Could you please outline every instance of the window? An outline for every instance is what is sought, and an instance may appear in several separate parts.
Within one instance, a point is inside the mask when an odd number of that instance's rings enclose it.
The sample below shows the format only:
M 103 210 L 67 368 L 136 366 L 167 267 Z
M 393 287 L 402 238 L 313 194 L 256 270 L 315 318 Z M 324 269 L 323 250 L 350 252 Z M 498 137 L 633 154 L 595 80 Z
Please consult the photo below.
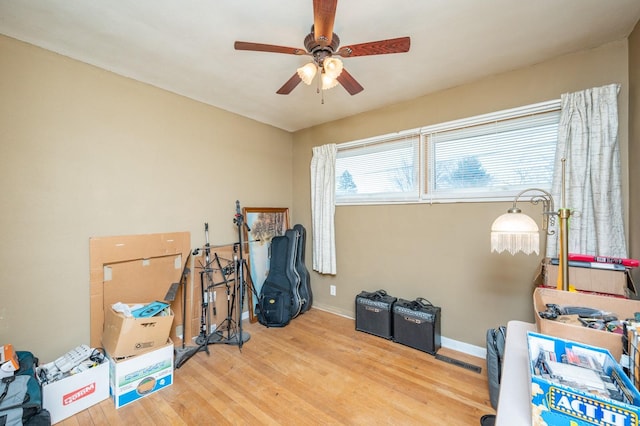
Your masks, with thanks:
M 449 198 L 499 198 L 503 196 L 511 197 L 520 190 L 534 186 L 549 190 L 551 185 L 560 110 L 559 105 L 550 109 L 544 108 L 540 111 L 529 107 L 524 111 L 518 110 L 495 114 L 467 125 L 432 131 L 426 135 L 424 148 L 431 163 L 424 163 L 424 169 L 428 171 L 422 198 L 444 199 Z M 490 122 L 485 118 L 493 118 Z
M 547 102 L 384 136 L 346 143 L 338 145 L 336 164 L 336 204 L 412 202 L 484 201 L 511 197 L 524 188 L 537 187 L 548 190 L 551 186 L 560 109 L 560 100 Z
M 336 201 L 345 203 L 415 201 L 419 198 L 419 156 L 420 140 L 419 133 L 415 132 L 390 138 L 379 138 L 366 141 L 360 141 L 353 145 L 343 144 L 338 147 L 336 159 Z

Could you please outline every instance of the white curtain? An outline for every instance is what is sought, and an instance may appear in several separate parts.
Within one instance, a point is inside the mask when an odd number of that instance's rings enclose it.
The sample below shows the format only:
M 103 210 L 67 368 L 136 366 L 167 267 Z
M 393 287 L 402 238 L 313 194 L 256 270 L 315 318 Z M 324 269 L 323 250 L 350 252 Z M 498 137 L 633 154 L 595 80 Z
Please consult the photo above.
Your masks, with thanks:
M 335 167 L 337 148 L 336 144 L 328 144 L 323 146 L 314 147 L 311 163 L 311 198 L 313 263 L 312 264 L 313 270 L 325 274 L 336 274 L 335 231 L 334 217 L 335 213 Z
M 569 253 L 574 253 L 627 258 L 622 209 L 622 199 L 618 134 L 618 118 L 617 95 L 620 88 L 618 83 L 574 93 L 563 94 L 561 98 L 561 113 L 552 192 L 557 208 L 566 207 L 573 213 L 569 220 Z M 558 239 L 554 236 L 547 239 L 547 257 L 558 257 Z M 562 206 L 561 193 L 562 177 L 561 158 L 566 158 L 565 189 L 566 200 Z M 558 234 L 558 219 L 552 228 Z

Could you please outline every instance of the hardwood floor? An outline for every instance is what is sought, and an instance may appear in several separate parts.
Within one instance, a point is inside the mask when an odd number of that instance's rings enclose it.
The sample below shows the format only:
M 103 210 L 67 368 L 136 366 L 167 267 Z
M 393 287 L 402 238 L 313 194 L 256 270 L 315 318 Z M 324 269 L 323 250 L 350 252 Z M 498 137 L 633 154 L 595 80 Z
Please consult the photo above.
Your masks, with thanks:
M 110 398 L 60 423 L 65 426 L 78 425 L 322 425 L 479 425 L 481 415 L 496 412 L 490 407 L 485 362 L 481 359 L 442 348 L 438 353 L 481 367 L 482 371 L 478 373 L 437 359 L 432 355 L 356 330 L 353 320 L 312 308 L 283 328 L 267 328 L 257 323 L 243 322 L 243 327 L 251 336 L 241 349 L 233 345 L 209 345 L 210 356 L 200 351 L 175 372 L 173 385 L 116 410 Z

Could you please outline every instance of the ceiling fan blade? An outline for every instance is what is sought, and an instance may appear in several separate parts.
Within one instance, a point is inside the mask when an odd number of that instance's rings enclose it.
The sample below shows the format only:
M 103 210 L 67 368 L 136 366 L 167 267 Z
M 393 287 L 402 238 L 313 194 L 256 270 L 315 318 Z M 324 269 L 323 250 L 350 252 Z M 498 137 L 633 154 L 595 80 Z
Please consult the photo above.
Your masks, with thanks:
M 344 57 L 350 57 L 387 54 L 408 52 L 410 48 L 410 37 L 397 38 L 377 41 L 345 46 L 339 49 L 335 54 Z
M 276 93 L 278 94 L 285 95 L 289 94 L 302 80 L 301 79 L 297 73 L 295 73 Z
M 332 40 L 335 16 L 337 4 L 337 0 L 313 0 L 314 18 L 314 32 L 315 40 L 322 46 L 327 46 L 331 44 Z
M 343 68 L 342 72 L 340 74 L 337 78 L 337 81 L 352 95 L 359 93 L 364 89 L 355 79 L 352 75 L 348 73 L 346 69 Z
M 234 44 L 234 48 L 237 50 L 241 50 L 256 51 L 278 53 L 301 55 L 308 54 L 305 50 L 297 48 L 288 47 L 266 44 L 248 42 L 236 41 Z

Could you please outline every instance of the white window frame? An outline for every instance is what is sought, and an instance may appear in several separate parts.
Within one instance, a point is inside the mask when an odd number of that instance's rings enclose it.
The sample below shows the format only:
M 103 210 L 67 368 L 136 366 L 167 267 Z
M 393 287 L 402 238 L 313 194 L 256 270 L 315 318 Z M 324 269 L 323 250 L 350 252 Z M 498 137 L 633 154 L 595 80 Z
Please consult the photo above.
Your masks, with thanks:
M 372 145 L 419 135 L 419 144 L 416 156 L 418 171 L 418 181 L 417 190 L 410 193 L 390 193 L 356 194 L 348 196 L 336 194 L 336 205 L 410 203 L 436 203 L 469 202 L 502 201 L 513 198 L 521 189 L 507 190 L 496 192 L 460 192 L 448 194 L 444 192 L 433 191 L 435 168 L 433 146 L 428 143 L 428 137 L 434 133 L 464 128 L 504 120 L 560 110 L 560 98 L 544 102 L 452 121 L 370 138 L 343 143 L 337 145 L 339 158 L 341 150 L 362 148 L 365 150 Z M 549 190 L 552 182 L 542 182 L 531 186 Z M 422 158 L 426 154 L 426 161 Z

